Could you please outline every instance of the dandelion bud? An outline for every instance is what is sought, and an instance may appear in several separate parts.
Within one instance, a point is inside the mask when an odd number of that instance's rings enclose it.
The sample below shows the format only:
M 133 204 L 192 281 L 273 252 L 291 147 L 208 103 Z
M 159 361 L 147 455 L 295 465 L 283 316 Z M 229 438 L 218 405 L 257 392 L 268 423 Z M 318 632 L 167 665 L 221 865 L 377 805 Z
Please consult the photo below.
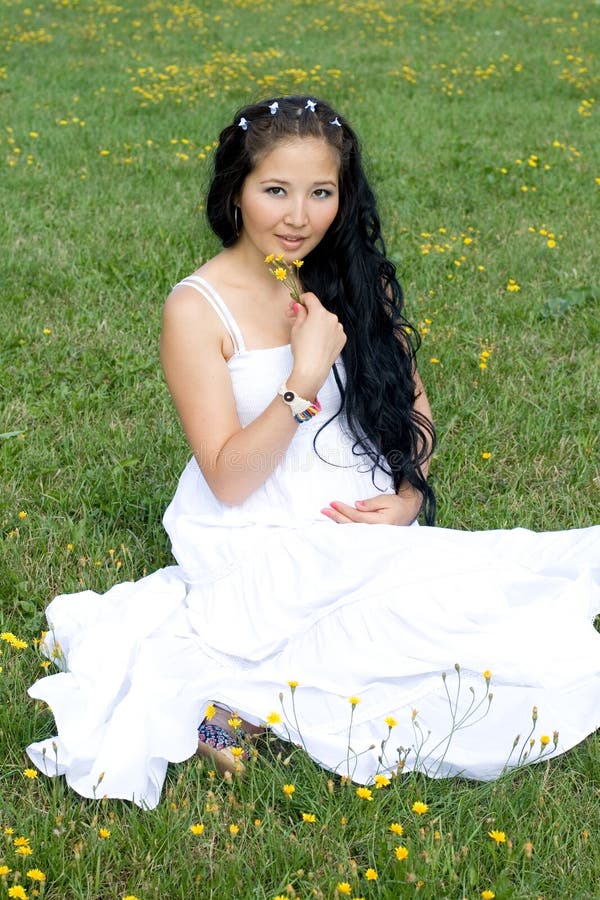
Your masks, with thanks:
M 513 744 L 513 749 L 516 747 L 520 739 L 520 735 L 518 734 L 515 738 Z
M 279 694 L 279 698 L 280 702 L 283 701 L 283 696 L 284 698 L 283 692 L 280 692 Z
M 553 739 L 554 747 L 556 748 L 558 742 L 559 736 L 559 732 L 555 730 L 553 733 Z
M 537 721 L 538 715 L 538 710 L 536 705 L 532 709 L 532 721 L 535 723 Z
M 446 672 L 442 672 L 441 675 L 443 681 L 445 681 L 447 676 L 446 677 Z
M 461 672 L 460 671 L 460 665 L 459 663 L 455 663 L 454 667 L 457 673 Z

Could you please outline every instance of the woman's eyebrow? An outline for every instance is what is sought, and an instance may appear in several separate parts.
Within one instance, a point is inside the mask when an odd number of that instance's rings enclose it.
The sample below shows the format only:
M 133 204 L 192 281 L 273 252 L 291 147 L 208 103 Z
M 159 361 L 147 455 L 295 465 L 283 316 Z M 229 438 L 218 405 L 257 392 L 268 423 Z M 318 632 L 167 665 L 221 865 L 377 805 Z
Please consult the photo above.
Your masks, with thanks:
M 263 184 L 275 182 L 282 185 L 288 185 L 291 183 L 287 180 L 276 177 L 266 178 L 260 180 L 259 184 Z M 337 182 L 327 178 L 323 179 L 314 180 L 313 185 L 319 184 L 320 185 L 329 185 L 336 186 Z

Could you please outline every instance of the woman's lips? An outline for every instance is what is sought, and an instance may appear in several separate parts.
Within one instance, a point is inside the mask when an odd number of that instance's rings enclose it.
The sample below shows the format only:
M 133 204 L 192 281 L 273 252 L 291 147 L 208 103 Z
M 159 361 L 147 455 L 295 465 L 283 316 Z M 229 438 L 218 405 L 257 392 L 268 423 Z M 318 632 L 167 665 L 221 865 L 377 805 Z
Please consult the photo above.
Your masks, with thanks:
M 298 249 L 306 239 L 306 238 L 300 236 L 288 235 L 277 235 L 277 238 L 281 244 L 286 248 L 284 249 L 294 250 Z

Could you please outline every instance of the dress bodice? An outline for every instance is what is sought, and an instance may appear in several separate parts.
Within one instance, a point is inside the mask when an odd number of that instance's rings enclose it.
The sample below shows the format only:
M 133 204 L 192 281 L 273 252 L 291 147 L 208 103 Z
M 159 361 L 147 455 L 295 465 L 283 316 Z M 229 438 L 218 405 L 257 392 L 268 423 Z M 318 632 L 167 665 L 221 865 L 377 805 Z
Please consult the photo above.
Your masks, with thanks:
M 240 505 L 230 506 L 218 500 L 208 486 L 195 457 L 190 460 L 181 477 L 177 491 L 165 514 L 164 525 L 171 538 L 176 559 L 182 564 L 182 544 L 190 544 L 190 525 L 232 527 L 257 524 L 287 526 L 325 519 L 320 510 L 334 500 L 353 504 L 357 500 L 374 496 L 380 492 L 393 492 L 391 481 L 378 469 L 373 480 L 371 462 L 366 456 L 354 453 L 355 438 L 349 434 L 344 414 L 340 413 L 341 395 L 332 369 L 318 394 L 322 409 L 318 415 L 299 425 L 285 455 L 262 485 Z M 203 284 L 195 288 L 214 306 L 218 303 L 219 314 L 234 342 L 235 351 L 228 364 L 240 424 L 245 428 L 267 408 L 290 373 L 293 365 L 291 345 L 251 350 L 246 349 L 240 330 L 223 301 L 211 285 L 209 294 Z M 258 453 L 255 459 L 240 461 L 240 465 L 270 466 L 270 462 Z M 342 385 L 346 382 L 343 363 L 340 356 L 334 365 Z M 189 548 L 197 566 L 198 551 L 197 544 Z

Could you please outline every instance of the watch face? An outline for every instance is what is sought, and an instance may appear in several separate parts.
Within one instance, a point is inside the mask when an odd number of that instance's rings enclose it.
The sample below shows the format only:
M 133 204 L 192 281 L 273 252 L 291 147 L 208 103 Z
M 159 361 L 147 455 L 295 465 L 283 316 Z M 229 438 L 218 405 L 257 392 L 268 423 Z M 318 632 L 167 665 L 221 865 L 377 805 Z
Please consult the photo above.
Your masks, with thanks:
M 294 392 L 290 391 L 285 391 L 283 394 L 283 398 L 285 402 L 290 403 L 294 400 L 295 396 Z

